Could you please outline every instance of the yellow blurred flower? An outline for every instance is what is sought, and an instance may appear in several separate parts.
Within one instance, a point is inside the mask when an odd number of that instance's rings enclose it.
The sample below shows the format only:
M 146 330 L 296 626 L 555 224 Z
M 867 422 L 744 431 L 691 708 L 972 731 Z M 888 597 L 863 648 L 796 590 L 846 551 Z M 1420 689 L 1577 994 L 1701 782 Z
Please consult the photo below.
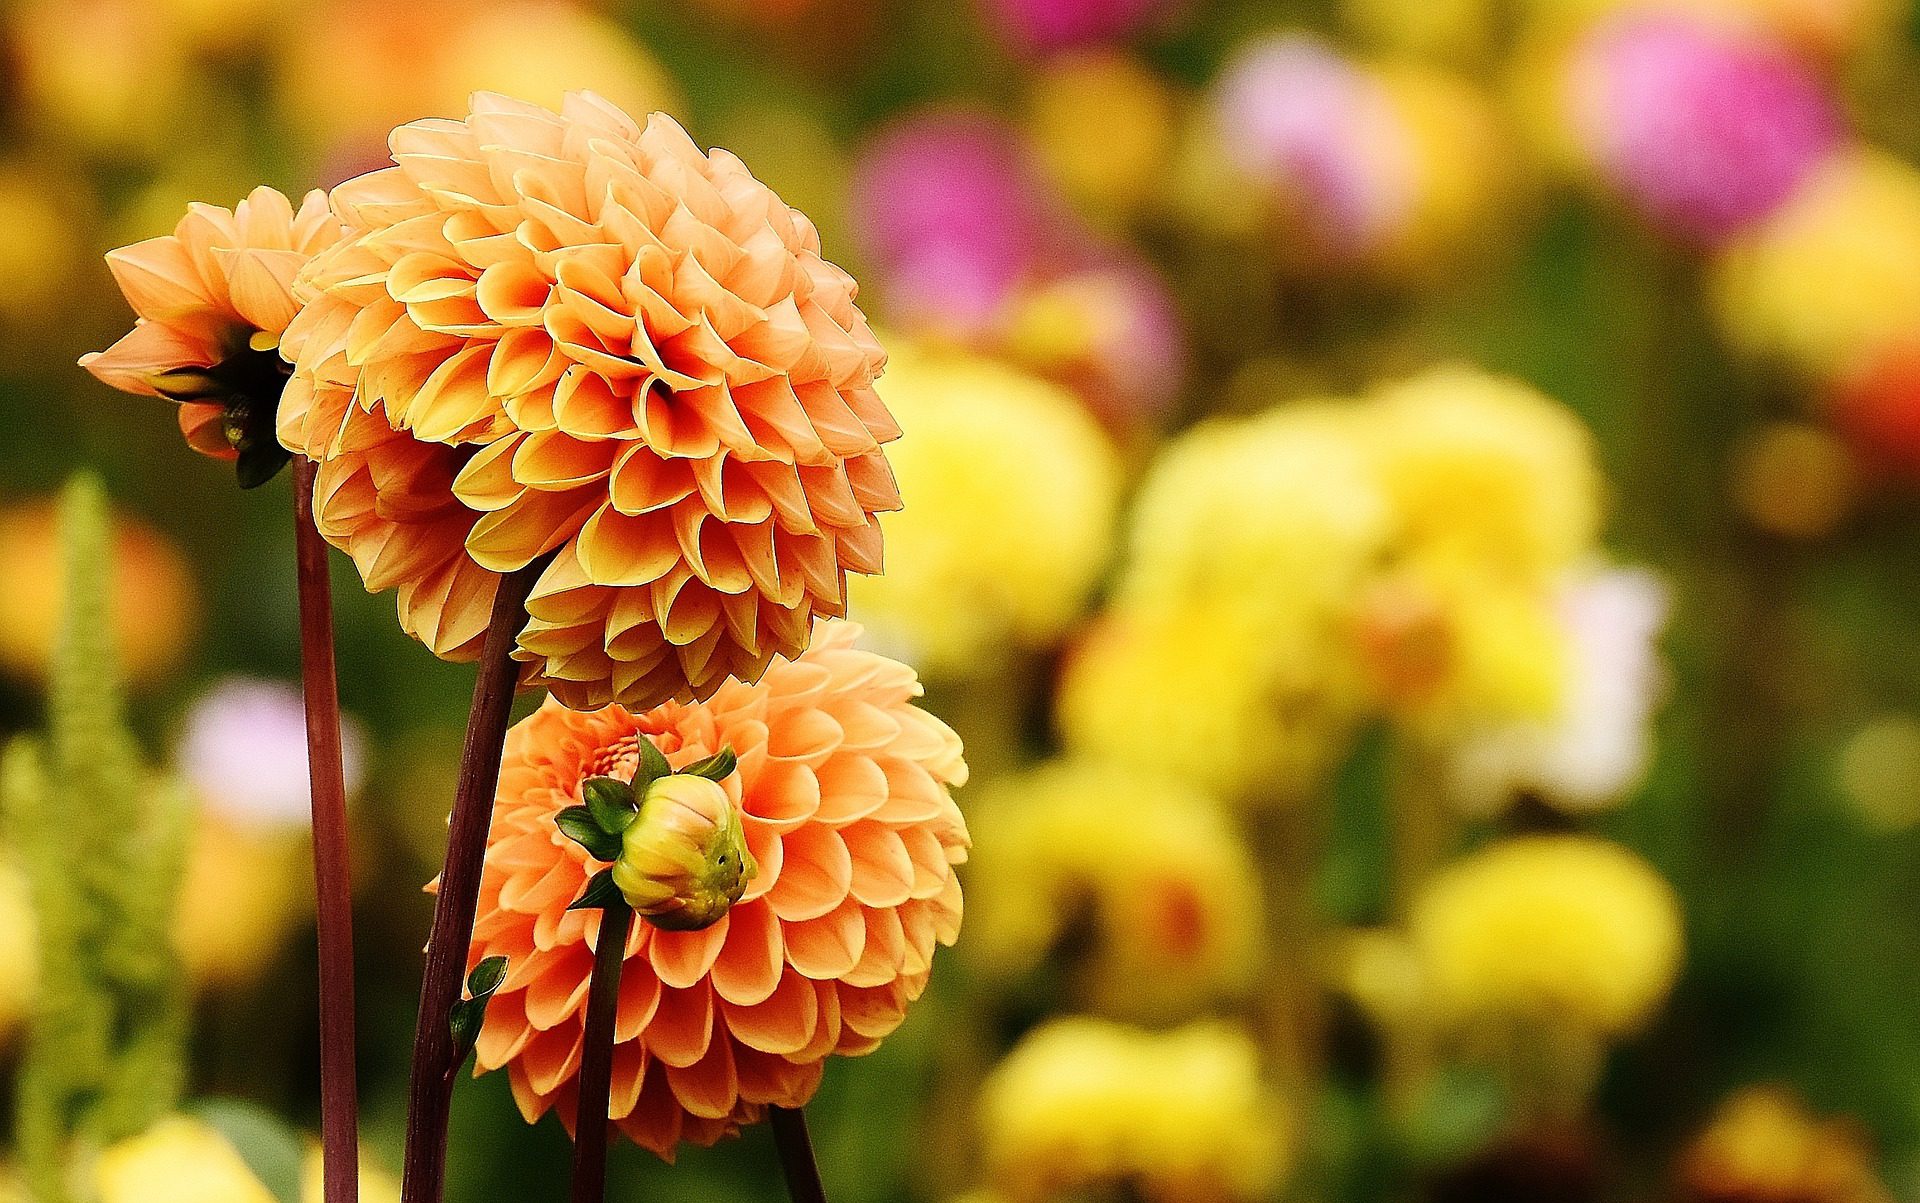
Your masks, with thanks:
M 219 91 L 193 69 L 192 48 L 162 6 L 137 0 L 30 0 L 9 6 L 4 18 L 10 80 L 30 113 L 29 124 L 37 133 L 59 137 L 97 155 L 114 158 L 156 158 L 187 136 L 207 137 L 221 110 Z
M 1070 1017 L 1054 1020 L 1028 1035 L 996 1069 L 982 1089 L 981 1111 L 986 1159 L 992 1184 L 1011 1203 L 1041 1203 L 1101 1185 L 1129 1187 L 1149 1203 L 1219 1203 L 1270 1197 L 1290 1168 L 1292 1142 L 1279 1098 L 1260 1080 L 1258 1050 L 1245 1033 L 1221 1023 L 1199 1023 L 1166 1033 L 1152 1033 L 1094 1018 Z
M 1448 365 L 1378 390 L 1370 417 L 1371 440 L 1386 489 L 1400 515 L 1403 541 L 1409 546 L 1440 549 L 1522 574 L 1543 575 L 1572 563 L 1590 548 L 1599 530 L 1603 490 L 1591 434 L 1571 411 L 1521 382 L 1462 366 Z
M 1067 957 L 1075 972 L 1075 992 L 1097 1011 L 1137 1018 L 1166 1018 L 1245 989 L 1259 965 L 1262 903 L 1252 856 L 1215 799 L 1166 774 L 1068 758 L 998 783 L 971 801 L 969 815 L 981 853 L 970 866 L 968 950 L 988 974 L 1005 979 L 1034 969 L 1073 934 Z
M 16 326 L 60 320 L 68 308 L 54 300 L 71 292 L 82 256 L 81 242 L 91 207 L 80 182 L 27 162 L 0 165 L 0 321 Z
M 174 940 L 188 977 L 198 985 L 220 987 L 254 981 L 270 968 L 277 953 L 310 908 L 310 893 L 305 879 L 304 832 L 301 828 L 257 829 L 202 808 L 194 827 L 174 923 Z
M 1380 253 L 1387 262 L 1414 270 L 1457 262 L 1461 251 L 1486 241 L 1497 214 L 1504 212 L 1516 192 L 1515 150 L 1487 95 L 1460 76 L 1413 64 L 1389 63 L 1374 69 L 1404 129 L 1415 185 L 1404 223 Z
M 1570 665 L 1568 635 L 1556 612 L 1554 591 L 1542 583 L 1516 579 L 1462 554 L 1439 551 L 1410 559 L 1370 588 L 1361 604 L 1357 627 L 1360 649 L 1378 696 L 1389 710 L 1439 737 L 1456 736 L 1476 727 L 1508 721 L 1546 721 L 1557 712 L 1565 696 Z
M 198 624 L 194 584 L 178 549 L 156 530 L 123 513 L 115 518 L 113 601 L 115 650 L 126 679 L 135 684 L 150 683 L 172 670 L 182 660 Z M 61 611 L 62 566 L 53 504 L 37 499 L 0 510 L 0 563 L 7 565 L 6 587 L 0 590 L 0 672 L 35 682 L 46 679 Z
M 164 1118 L 144 1133 L 112 1145 L 101 1154 L 94 1173 L 98 1203 L 278 1203 L 275 1194 L 261 1182 L 229 1140 L 212 1125 L 195 1117 L 177 1115 Z M 367 1164 L 363 1156 L 360 1177 L 360 1198 L 366 1203 L 400 1203 L 399 1187 L 392 1177 Z M 301 1197 L 304 1203 L 321 1203 L 323 1196 L 321 1156 L 316 1145 L 306 1152 L 301 1169 Z
M 1907 831 L 1920 823 L 1920 719 L 1909 713 L 1893 712 L 1876 716 L 1856 730 L 1841 747 L 1836 767 L 1837 785 L 1858 814 L 1870 824 L 1884 831 Z
M 1066 660 L 1056 700 L 1056 719 L 1068 750 L 1087 757 L 1129 765 L 1157 766 L 1234 803 L 1284 803 L 1298 800 L 1323 779 L 1344 747 L 1365 696 L 1355 663 L 1317 624 L 1250 621 L 1245 603 L 1234 599 L 1222 604 L 1196 604 L 1153 613 L 1122 607 L 1090 623 Z
M 1123 218 L 1136 212 L 1163 184 L 1174 149 L 1178 100 L 1168 83 L 1138 58 L 1118 49 L 1090 49 L 1062 55 L 1039 65 L 1028 100 L 1028 130 L 1039 160 L 1069 196 L 1097 215 Z
M 257 1178 L 231 1143 L 211 1125 L 183 1115 L 163 1119 L 143 1134 L 122 1141 L 101 1153 L 94 1176 L 100 1203 L 277 1203 L 274 1194 Z
M 1377 565 L 1392 530 L 1393 514 L 1351 405 L 1309 402 L 1278 408 L 1251 419 L 1203 424 L 1171 444 L 1151 466 L 1135 502 L 1128 538 L 1128 561 L 1118 588 L 1124 603 L 1157 611 L 1193 604 L 1246 606 L 1257 615 L 1255 625 L 1320 620 L 1351 601 L 1362 576 Z
M 1856 147 L 1831 157 L 1779 211 L 1726 249 L 1713 268 L 1712 301 L 1730 337 L 1752 353 L 1776 358 L 1814 379 L 1830 379 L 1858 368 L 1880 348 L 1920 328 L 1920 170 L 1883 152 Z
M 1638 1026 L 1661 1004 L 1677 976 L 1682 960 L 1681 915 L 1674 891 L 1644 860 L 1622 847 L 1591 836 L 1539 835 L 1508 838 L 1457 861 L 1432 879 L 1415 901 L 1408 930 L 1441 1019 L 1457 1025 L 1543 1025 L 1595 1037 L 1622 1036 Z
M 1676 1170 L 1682 1203 L 1891 1203 L 1893 1197 L 1877 1177 L 1871 1145 L 1862 1126 L 1848 1119 L 1822 1120 L 1812 1115 L 1798 1097 L 1783 1087 L 1762 1084 L 1736 1092 L 1722 1104 L 1711 1124 L 1682 1156 Z
M 0 1041 L 9 1038 L 29 1016 L 39 996 L 38 922 L 26 876 L 11 856 L 0 857 Z
M 895 348 L 877 388 L 907 435 L 888 455 L 908 507 L 886 520 L 887 559 L 885 575 L 849 578 L 850 607 L 875 639 L 934 677 L 985 672 L 1020 648 L 1041 648 L 1058 639 L 1077 617 L 1108 555 L 1120 484 L 1118 460 L 1110 442 L 1071 395 L 1049 384 L 971 353 L 911 346 Z

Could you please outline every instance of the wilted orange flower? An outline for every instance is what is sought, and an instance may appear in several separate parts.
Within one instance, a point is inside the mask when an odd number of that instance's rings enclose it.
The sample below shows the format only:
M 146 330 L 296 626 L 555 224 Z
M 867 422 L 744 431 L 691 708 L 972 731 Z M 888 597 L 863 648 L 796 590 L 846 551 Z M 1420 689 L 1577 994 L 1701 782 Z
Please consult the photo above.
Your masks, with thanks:
M 481 92 L 466 120 L 422 120 L 394 131 L 394 166 L 338 186 L 332 200 L 351 235 L 300 278 L 305 307 L 286 336 L 296 373 L 281 410 L 281 441 L 320 462 L 315 506 L 322 534 L 353 556 L 370 590 L 397 587 L 402 626 L 444 658 L 477 656 L 497 578 L 556 552 L 534 588 L 516 653 L 530 676 L 575 709 L 709 696 L 730 676 L 754 680 L 774 656 L 804 649 L 813 616 L 844 614 L 845 573 L 880 570 L 879 512 L 899 507 L 882 446 L 899 432 L 872 387 L 885 356 L 854 303 L 855 281 L 821 257 L 817 230 L 722 149 L 703 154 L 672 119 L 655 113 L 642 128 L 599 96 L 570 93 L 560 112 Z
M 509 733 L 492 824 L 470 961 L 505 955 L 511 969 L 489 1008 L 476 1051 L 478 1071 L 508 1067 L 515 1096 L 529 1122 L 554 1108 L 571 1127 L 599 911 L 567 911 L 601 865 L 555 825 L 558 811 L 581 802 L 581 783 L 592 776 L 632 777 L 639 738 L 650 738 L 677 769 L 731 745 L 740 765 L 722 784 L 740 811 L 757 871 L 740 901 L 712 927 L 674 932 L 639 921 L 628 939 L 616 1027 L 610 1114 L 634 1141 L 670 1159 L 681 1139 L 707 1145 L 759 1119 L 766 1105 L 800 1106 L 814 1093 L 827 1055 L 866 1053 L 897 1026 L 928 980 L 935 944 L 954 942 L 963 901 L 953 866 L 965 860 L 969 834 L 947 790 L 967 777 L 959 738 L 912 702 L 921 689 L 911 668 L 853 646 L 857 626 L 820 624 L 812 648 L 796 658 L 776 660 L 759 684 L 729 682 L 703 704 L 669 703 L 639 715 L 616 706 L 581 714 L 550 701 Z
M 180 427 L 194 450 L 230 461 L 250 452 L 263 456 L 266 476 L 287 458 L 275 439 L 274 414 L 286 372 L 276 352 L 280 336 L 294 316 L 293 280 L 308 260 L 342 234 L 322 191 L 309 192 L 298 210 L 280 192 L 260 186 L 233 209 L 194 203 L 173 232 L 109 252 L 108 267 L 137 316 L 135 328 L 105 351 L 84 355 L 79 363 L 101 381 L 128 393 L 162 397 L 178 402 Z

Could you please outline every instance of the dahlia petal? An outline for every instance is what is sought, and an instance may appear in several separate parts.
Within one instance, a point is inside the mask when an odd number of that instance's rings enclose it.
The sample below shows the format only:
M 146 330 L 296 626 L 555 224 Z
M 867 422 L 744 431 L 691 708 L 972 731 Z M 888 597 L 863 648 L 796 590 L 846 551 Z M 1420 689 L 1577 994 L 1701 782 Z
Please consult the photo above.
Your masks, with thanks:
M 903 1019 L 908 1001 L 904 983 L 895 981 L 866 988 L 843 988 L 839 993 L 842 1020 L 846 1029 L 870 1040 L 879 1040 L 892 1033 Z
M 713 1035 L 714 1022 L 714 997 L 710 986 L 703 981 L 686 990 L 669 989 L 664 991 L 653 1021 L 644 1031 L 643 1039 L 650 1052 L 665 1065 L 691 1066 L 704 1055 Z
M 783 861 L 779 875 L 765 897 L 774 913 L 788 923 L 821 917 L 837 907 L 849 896 L 853 861 L 845 843 L 836 832 L 822 825 L 805 825 L 785 835 L 781 840 Z
M 623 1039 L 617 1036 L 610 1085 L 609 1118 L 618 1121 L 629 1117 L 637 1107 L 650 1059 L 645 1049 L 630 1036 Z
M 865 950 L 867 925 L 859 905 L 849 899 L 827 914 L 815 919 L 786 924 L 783 931 L 788 962 L 800 973 L 812 979 L 827 981 L 842 978 L 858 964 Z
M 528 436 L 512 434 L 479 449 L 461 468 L 451 486 L 454 497 L 470 509 L 484 513 L 503 509 L 519 500 L 526 493 L 526 486 L 514 477 L 514 457 L 522 441 Z
M 271 250 L 243 247 L 219 251 L 219 259 L 228 276 L 229 300 L 235 311 L 256 329 L 278 335 L 298 311 L 292 292 L 292 281 L 309 256 L 292 250 Z
M 153 382 L 156 374 L 181 366 L 210 366 L 222 358 L 217 343 L 193 331 L 155 321 L 143 321 L 105 351 L 90 353 L 80 358 L 79 365 L 104 383 L 120 391 L 147 396 L 160 396 Z
M 877 822 L 865 821 L 846 828 L 840 834 L 848 847 L 853 863 L 850 891 L 853 897 L 868 907 L 886 909 L 897 907 L 912 895 L 914 880 L 913 862 L 900 836 L 890 828 Z
M 597 502 L 592 489 L 575 489 L 553 493 L 531 490 L 516 502 L 480 517 L 465 540 L 467 552 L 483 568 L 502 573 L 515 571 L 559 546 Z
M 774 991 L 755 1004 L 730 1003 L 722 994 L 721 1012 L 732 1036 L 750 1049 L 765 1053 L 784 1055 L 797 1053 L 811 1043 L 817 1029 L 819 1017 L 818 1000 L 814 984 L 798 973 L 789 970 L 781 976 Z
M 722 1000 L 743 1005 L 751 1005 L 765 1001 L 779 985 L 784 953 L 781 925 L 770 908 L 763 903 L 741 902 L 727 916 L 732 922 L 731 932 L 710 969 L 715 994 Z
M 559 431 L 542 431 L 528 436 L 517 448 L 510 463 L 513 478 L 542 491 L 574 490 L 608 477 L 620 448 L 612 442 L 600 440 L 587 441 Z
M 179 406 L 177 415 L 180 428 L 190 448 L 205 455 L 218 459 L 229 460 L 237 458 L 238 452 L 232 447 L 226 431 L 225 411 L 222 405 L 187 403 Z
M 818 818 L 829 826 L 842 827 L 874 814 L 887 801 L 889 785 L 885 771 L 871 758 L 859 756 L 834 756 L 818 770 L 822 803 Z
M 722 951 L 734 916 L 729 913 L 709 927 L 695 931 L 656 930 L 649 943 L 648 960 L 663 984 L 675 990 L 684 990 L 694 987 L 711 972 Z
M 220 299 L 203 275 L 178 236 L 163 236 L 138 242 L 107 253 L 106 260 L 113 279 L 137 315 L 153 321 L 165 321 L 215 309 Z
M 528 1070 L 527 1084 L 537 1095 L 550 1095 L 577 1072 L 582 1049 L 582 1030 L 578 1025 L 570 1024 L 543 1031 L 532 1037 L 522 1058 L 516 1065 L 525 1065 Z
M 535 1029 L 545 1031 L 577 1018 L 584 1008 L 591 974 L 591 957 L 581 957 L 574 949 L 555 950 L 573 963 L 559 962 L 530 984 L 522 996 L 527 1022 Z

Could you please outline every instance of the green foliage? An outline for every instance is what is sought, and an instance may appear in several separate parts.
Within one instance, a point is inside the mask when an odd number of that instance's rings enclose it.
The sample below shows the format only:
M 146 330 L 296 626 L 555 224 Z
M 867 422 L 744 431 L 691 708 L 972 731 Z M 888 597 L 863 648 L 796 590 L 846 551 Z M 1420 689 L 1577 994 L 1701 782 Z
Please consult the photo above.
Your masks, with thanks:
M 76 1198 L 69 1168 L 91 1150 L 142 1130 L 175 1106 L 181 1092 L 187 1017 L 184 993 L 172 953 L 169 927 L 185 853 L 189 808 L 181 790 L 152 780 L 125 725 L 111 642 L 109 532 L 106 501 L 97 480 L 81 476 L 65 490 L 61 511 L 66 598 L 51 680 L 47 737 L 17 740 L 0 760 L 0 802 L 28 873 L 39 924 L 42 987 L 19 1074 L 16 1135 L 21 1166 L 37 1199 L 52 1203 Z

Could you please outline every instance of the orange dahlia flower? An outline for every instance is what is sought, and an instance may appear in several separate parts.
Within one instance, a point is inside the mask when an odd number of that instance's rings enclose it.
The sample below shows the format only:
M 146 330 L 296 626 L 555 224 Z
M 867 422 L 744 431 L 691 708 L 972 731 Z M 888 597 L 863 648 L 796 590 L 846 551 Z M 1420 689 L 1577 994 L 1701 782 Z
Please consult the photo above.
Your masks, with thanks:
M 816 229 L 722 149 L 703 154 L 672 119 L 656 113 L 642 127 L 593 93 L 570 93 L 560 112 L 480 92 L 467 119 L 416 121 L 392 135 L 396 165 L 336 187 L 332 204 L 351 234 L 301 276 L 302 310 L 286 337 L 296 371 L 281 410 L 281 441 L 319 462 L 315 507 L 322 534 L 353 557 L 370 589 L 397 587 L 402 626 L 444 658 L 477 656 L 498 576 L 555 553 L 534 588 L 516 650 L 529 678 L 577 709 L 707 697 L 731 676 L 755 680 L 775 655 L 801 652 L 815 615 L 843 615 L 846 572 L 878 572 L 882 545 L 875 515 L 900 503 L 881 445 L 899 433 L 872 386 L 885 357 L 857 307 L 853 278 L 822 258 Z
M 194 203 L 171 234 L 119 248 L 106 257 L 115 280 L 137 315 L 135 328 L 106 350 L 81 357 L 80 365 L 114 389 L 178 401 L 180 426 L 192 448 L 217 459 L 242 460 L 242 483 L 258 483 L 287 461 L 275 435 L 275 411 L 287 372 L 277 353 L 280 337 L 297 310 L 291 287 L 297 274 L 314 255 L 337 240 L 342 232 L 321 191 L 309 192 L 297 212 L 285 195 L 260 186 L 233 209 Z
M 507 956 L 509 974 L 492 1000 L 476 1047 L 477 1073 L 507 1067 L 522 1112 L 530 1122 L 553 1108 L 571 1129 L 600 911 L 567 910 L 601 865 L 555 825 L 559 811 L 582 802 L 582 782 L 594 776 L 632 777 L 640 738 L 652 740 L 677 770 L 730 744 L 739 768 L 722 783 L 743 819 L 745 841 L 759 867 L 739 902 L 710 928 L 678 932 L 636 922 L 628 939 L 616 1025 L 610 1115 L 632 1140 L 670 1159 L 679 1141 L 711 1144 L 760 1118 L 766 1105 L 798 1107 L 814 1094 L 827 1056 L 865 1054 L 896 1027 L 926 984 L 936 944 L 952 944 L 960 926 L 963 896 L 953 868 L 966 858 L 970 837 L 948 790 L 967 777 L 959 739 L 948 727 L 913 704 L 921 689 L 911 668 L 853 646 L 857 626 L 822 623 L 811 648 L 794 659 L 777 659 L 757 684 L 729 682 L 704 703 L 670 703 L 640 714 L 615 706 L 587 714 L 549 702 L 509 733 L 489 840 L 470 962 Z

